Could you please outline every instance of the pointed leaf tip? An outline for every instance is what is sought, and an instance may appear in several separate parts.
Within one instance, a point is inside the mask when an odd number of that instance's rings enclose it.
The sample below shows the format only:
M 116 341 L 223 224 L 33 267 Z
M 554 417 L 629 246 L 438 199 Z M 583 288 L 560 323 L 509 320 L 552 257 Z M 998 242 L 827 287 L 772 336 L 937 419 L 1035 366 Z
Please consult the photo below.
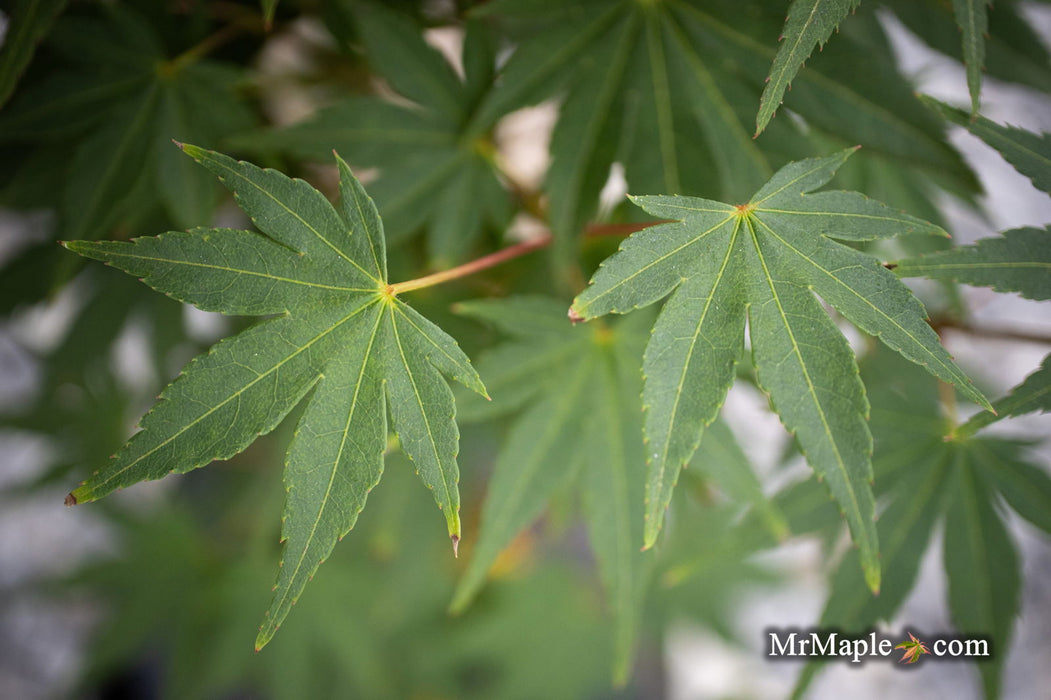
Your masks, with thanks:
M 880 592 L 881 578 L 880 567 L 870 565 L 865 567 L 864 576 L 866 583 L 874 596 L 878 597 Z
M 454 558 L 458 558 L 458 548 L 460 537 L 454 534 L 450 536 L 450 537 L 454 554 Z
M 571 323 L 575 325 L 585 320 L 572 306 L 567 312 L 567 316 L 571 322 Z
M 64 504 L 68 507 L 71 507 L 77 505 L 77 499 L 73 493 L 68 493 L 64 500 Z

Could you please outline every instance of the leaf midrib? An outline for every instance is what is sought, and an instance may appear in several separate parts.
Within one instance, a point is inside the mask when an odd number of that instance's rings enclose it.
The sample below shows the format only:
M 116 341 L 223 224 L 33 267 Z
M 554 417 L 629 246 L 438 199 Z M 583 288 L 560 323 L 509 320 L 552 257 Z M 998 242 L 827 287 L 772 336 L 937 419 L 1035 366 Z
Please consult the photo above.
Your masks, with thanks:
M 188 266 L 259 277 L 297 285 L 333 291 L 363 293 L 372 293 L 377 291 L 376 289 L 362 288 L 350 288 L 311 282 L 299 279 L 282 277 L 272 274 L 211 264 L 119 252 L 106 250 L 107 257 L 124 258 L 153 262 Z M 250 235 L 255 235 L 248 232 L 244 232 Z
M 776 94 L 783 95 L 787 87 L 787 82 L 785 78 L 790 66 L 795 62 L 797 52 L 805 37 L 807 30 L 811 27 L 818 8 L 823 0 L 817 0 L 813 5 L 810 13 L 797 35 L 795 41 L 784 55 L 784 61 L 780 66 L 780 71 L 767 83 L 768 99 Z M 776 64 L 776 56 L 781 54 L 779 50 L 775 57 Z
M 882 221 L 895 222 L 915 226 L 919 224 L 916 220 L 909 218 L 902 218 L 891 216 L 878 216 L 869 214 L 834 211 L 796 210 L 773 209 L 765 208 L 756 209 L 757 213 L 770 213 L 788 215 L 811 216 L 841 217 L 855 219 L 869 219 L 877 221 Z M 829 236 L 836 237 L 835 233 L 828 233 Z
M 859 502 L 838 445 L 833 435 L 824 410 L 817 396 L 815 388 L 786 314 L 760 246 L 756 232 L 753 225 L 755 218 L 749 215 L 748 220 L 750 234 L 768 286 L 792 345 L 793 352 L 797 359 L 807 385 L 809 395 L 813 400 L 821 421 L 822 426 L 836 459 L 836 465 L 842 474 L 844 484 L 849 494 L 851 504 L 861 525 L 863 518 Z M 858 540 L 864 542 L 860 532 Z
M 646 36 L 648 53 L 650 61 L 654 103 L 657 114 L 659 147 L 666 191 L 675 193 L 681 191 L 678 160 L 676 156 L 675 141 L 674 137 L 675 133 L 671 93 L 668 80 L 666 59 L 657 18 L 650 14 L 647 18 Z
M 315 536 L 319 524 L 325 511 L 329 504 L 329 500 L 342 455 L 346 445 L 351 423 L 355 414 L 358 404 L 358 399 L 366 369 L 371 361 L 371 352 L 378 333 L 383 316 L 381 312 L 376 314 L 376 320 L 363 357 L 363 361 L 354 388 L 354 393 L 346 424 L 336 456 L 333 462 L 325 492 L 316 518 L 306 539 L 302 552 L 290 577 L 290 581 L 294 581 L 297 577 Z M 283 605 L 292 591 L 292 584 L 284 588 L 281 597 L 273 602 L 270 609 L 276 609 Z M 320 381 L 324 381 L 323 373 Z
M 448 482 L 448 474 L 439 452 L 425 407 L 399 335 L 394 312 L 395 306 L 391 302 L 388 306 L 389 320 L 394 342 L 405 370 L 419 409 L 437 469 L 441 473 L 442 486 L 444 490 L 444 501 L 448 506 L 450 512 L 444 514 L 451 524 L 452 520 L 457 514 L 451 511 L 453 506 L 452 491 Z M 459 531 L 451 534 L 459 535 Z
M 971 466 L 965 463 L 960 471 L 961 489 L 961 507 L 964 511 L 966 522 L 965 526 L 971 551 L 975 553 L 975 561 L 979 564 L 976 573 L 980 574 L 988 570 L 981 568 L 981 564 L 987 562 L 987 548 L 980 521 L 980 507 L 978 501 L 978 494 Z M 992 597 L 987 578 L 981 575 L 975 575 L 974 580 L 978 594 L 973 602 L 973 607 L 979 620 L 978 630 L 994 630 L 995 622 L 989 603 Z
M 734 248 L 741 226 L 741 217 L 738 217 L 731 235 L 727 250 L 707 300 L 699 317 L 679 379 L 671 412 L 671 417 L 660 457 L 659 467 L 654 481 L 658 484 L 657 499 L 650 493 L 650 504 L 656 503 L 658 508 L 662 508 L 664 475 L 667 471 L 667 457 L 670 446 L 679 404 L 684 393 L 683 388 L 694 351 L 697 345 L 697 340 L 709 311 L 712 307 L 718 290 L 731 259 Z M 698 435 L 696 439 L 698 445 L 702 436 Z M 691 455 L 696 448 L 696 443 L 694 449 L 690 450 Z M 656 538 L 655 532 L 652 539 Z
M 726 218 L 710 228 L 687 241 L 687 242 L 647 264 L 641 267 L 635 272 L 607 288 L 607 290 L 597 295 L 587 302 L 586 306 L 591 306 L 596 300 L 608 295 L 614 290 L 625 284 L 652 267 L 675 255 L 690 246 L 700 241 L 734 218 L 735 214 L 731 212 Z M 663 226 L 653 228 L 654 232 L 660 231 Z
M 377 298 L 364 304 L 354 311 L 316 336 L 292 353 L 245 385 L 176 432 L 168 438 L 120 469 L 94 485 L 93 492 L 98 491 L 100 487 L 110 482 L 137 464 L 168 444 L 234 399 L 238 398 L 256 384 L 276 371 L 320 340 L 334 332 L 344 324 L 381 299 Z
M 948 365 L 917 338 L 893 318 L 865 297 L 857 293 L 854 289 L 817 263 L 778 234 L 761 220 L 756 217 L 753 219 L 760 224 L 768 234 L 777 239 L 783 245 L 809 264 L 814 269 L 824 274 L 880 315 L 889 323 L 905 335 L 933 361 L 941 367 L 960 384 L 961 388 L 966 388 L 968 384 L 967 378 L 962 376 L 956 368 Z

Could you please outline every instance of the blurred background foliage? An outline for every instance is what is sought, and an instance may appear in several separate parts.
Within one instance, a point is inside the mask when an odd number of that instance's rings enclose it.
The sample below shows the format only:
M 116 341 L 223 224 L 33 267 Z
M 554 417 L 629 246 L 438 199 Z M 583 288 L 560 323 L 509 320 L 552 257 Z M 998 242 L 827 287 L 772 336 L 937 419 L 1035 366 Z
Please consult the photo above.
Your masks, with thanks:
M 614 171 L 631 191 L 739 198 L 786 161 L 864 144 L 834 182 L 946 226 L 945 202 L 977 212 L 979 179 L 948 138 L 946 122 L 922 104 L 899 69 L 884 27 L 889 13 L 936 50 L 958 60 L 961 46 L 949 3 L 932 0 L 866 1 L 797 77 L 779 119 L 752 141 L 754 115 L 786 14 L 783 0 L 554 3 L 535 0 L 270 1 L 232 0 L 16 0 L 2 8 L 8 19 L 0 63 L 0 208 L 13 213 L 0 238 L 0 309 L 9 319 L 8 379 L 32 366 L 33 385 L 2 404 L 3 434 L 44 438 L 36 469 L 4 476 L 1 502 L 9 506 L 66 490 L 120 446 L 153 398 L 184 362 L 244 323 L 192 313 L 113 270 L 81 263 L 55 240 L 125 238 L 206 224 L 247 226 L 214 179 L 171 146 L 172 138 L 222 150 L 298 175 L 334 195 L 333 148 L 351 163 L 379 204 L 390 242 L 392 279 L 406 279 L 470 259 L 541 230 L 555 237 L 551 256 L 534 255 L 418 295 L 413 304 L 460 341 L 472 359 L 497 354 L 504 332 L 452 310 L 456 302 L 490 296 L 571 293 L 616 246 L 615 226 L 639 220 L 640 210 L 599 197 Z M 866 595 L 837 510 L 814 479 L 797 480 L 797 453 L 790 441 L 761 486 L 729 426 L 717 424 L 684 474 L 638 610 L 637 652 L 627 685 L 614 686 L 614 623 L 579 511 L 587 496 L 568 480 L 553 489 L 542 516 L 500 553 L 473 603 L 455 616 L 447 609 L 474 553 L 468 538 L 457 561 L 406 461 L 392 448 L 383 481 L 353 534 L 337 548 L 269 648 L 255 655 L 251 644 L 280 553 L 281 456 L 297 414 L 235 459 L 79 510 L 66 527 L 102 529 L 102 543 L 76 545 L 67 563 L 3 576 L 5 614 L 27 596 L 85 603 L 79 659 L 52 685 L 9 685 L 82 697 L 259 698 L 330 697 L 499 698 L 661 697 L 666 691 L 668 630 L 686 620 L 740 649 L 755 648 L 734 623 L 746 591 L 776 589 L 784 573 L 749 556 L 807 536 L 822 544 L 831 594 L 820 622 L 854 630 L 892 618 L 914 585 L 937 522 L 945 518 L 944 559 L 954 609 L 989 605 L 964 622 L 1006 644 L 1020 604 L 1020 566 L 1003 508 L 1050 532 L 1046 471 L 1025 442 L 983 438 L 946 445 L 945 397 L 925 373 L 861 342 L 876 441 L 876 489 L 887 516 L 880 522 L 886 585 L 876 602 Z M 988 17 L 987 76 L 1051 92 L 1051 59 L 1019 1 L 1000 0 Z M 463 426 L 460 458 L 466 523 L 478 524 L 492 467 L 519 416 L 516 405 Z M 515 160 L 512 120 L 538 103 L 560 108 L 549 140 L 532 138 L 532 170 Z M 951 282 L 921 288 L 932 316 L 952 328 L 970 324 L 966 302 Z M 999 543 L 983 561 L 952 534 L 972 523 Z M 903 238 L 880 253 L 889 258 L 925 252 L 948 242 Z M 977 603 L 965 582 L 990 571 L 997 590 Z M 981 668 L 987 695 L 998 694 L 1003 657 Z M 968 497 L 981 503 L 971 514 L 952 505 Z M 33 543 L 23 526 L 14 537 Z

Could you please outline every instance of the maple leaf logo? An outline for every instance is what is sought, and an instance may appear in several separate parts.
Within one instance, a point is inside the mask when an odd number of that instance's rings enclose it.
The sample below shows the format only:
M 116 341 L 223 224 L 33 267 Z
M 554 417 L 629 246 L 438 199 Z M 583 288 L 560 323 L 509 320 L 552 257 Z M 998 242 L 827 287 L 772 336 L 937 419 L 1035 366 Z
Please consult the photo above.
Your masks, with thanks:
M 912 664 L 918 661 L 922 654 L 930 654 L 930 652 L 924 643 L 919 640 L 911 633 L 909 633 L 910 641 L 903 642 L 897 645 L 894 649 L 903 649 L 903 656 L 899 662 Z

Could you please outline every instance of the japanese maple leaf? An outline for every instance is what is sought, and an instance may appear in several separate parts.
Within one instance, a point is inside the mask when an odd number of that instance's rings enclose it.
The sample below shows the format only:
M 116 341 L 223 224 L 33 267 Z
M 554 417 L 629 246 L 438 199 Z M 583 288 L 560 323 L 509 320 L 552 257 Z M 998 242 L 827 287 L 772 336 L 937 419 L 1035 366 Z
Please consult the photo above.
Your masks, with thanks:
M 829 157 L 793 162 L 780 169 L 747 203 L 737 206 L 698 198 L 671 196 L 635 197 L 633 201 L 653 216 L 678 220 L 633 234 L 601 267 L 570 309 L 571 318 L 588 319 L 608 313 L 626 313 L 671 295 L 656 322 L 644 356 L 644 430 L 649 468 L 644 546 L 654 545 L 679 472 L 697 448 L 704 428 L 716 418 L 744 347 L 744 330 L 747 317 L 758 380 L 788 429 L 796 436 L 812 467 L 837 499 L 859 549 L 867 585 L 878 591 L 879 569 L 871 467 L 872 440 L 866 423 L 869 407 L 851 348 L 814 293 L 851 321 L 987 408 L 989 404 L 951 359 L 926 321 L 923 307 L 900 281 L 874 257 L 832 240 L 863 241 L 909 232 L 946 235 L 940 228 L 852 192 L 807 193 L 825 184 L 856 148 Z
M 95 500 L 119 488 L 174 472 L 182 473 L 240 452 L 258 436 L 271 430 L 308 394 L 312 394 L 289 447 L 285 477 L 288 494 L 282 536 L 286 545 L 273 603 L 257 638 L 257 648 L 266 644 L 336 541 L 352 528 L 369 492 L 381 478 L 386 443 L 388 407 L 402 446 L 444 513 L 454 547 L 460 536 L 457 454 L 458 439 L 453 396 L 442 373 L 484 395 L 481 380 L 453 339 L 396 297 L 397 287 L 388 284 L 383 226 L 373 203 L 339 157 L 341 203 L 338 210 L 306 182 L 186 144 L 183 150 L 221 179 L 262 233 L 227 229 L 197 229 L 122 242 L 67 242 L 67 248 L 137 275 L 153 288 L 205 310 L 231 314 L 276 316 L 216 345 L 188 365 L 141 422 L 141 429 L 111 460 L 66 498 L 70 504 Z
M 912 664 L 919 660 L 921 655 L 930 653 L 926 646 L 911 633 L 909 633 L 910 641 L 903 642 L 894 647 L 897 649 L 904 649 L 903 655 L 900 662 Z

